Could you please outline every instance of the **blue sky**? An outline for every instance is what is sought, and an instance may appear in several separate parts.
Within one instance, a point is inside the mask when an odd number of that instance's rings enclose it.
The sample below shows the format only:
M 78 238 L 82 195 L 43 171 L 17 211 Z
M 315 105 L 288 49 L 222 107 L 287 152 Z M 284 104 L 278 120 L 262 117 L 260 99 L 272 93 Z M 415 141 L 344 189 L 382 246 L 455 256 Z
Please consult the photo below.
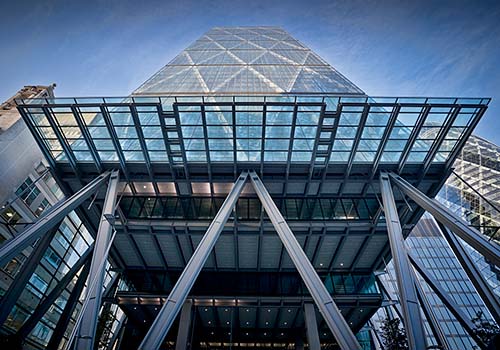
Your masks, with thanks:
M 0 101 L 8 98 L 23 85 L 57 83 L 56 94 L 60 96 L 114 96 L 127 95 L 189 44 L 213 26 L 247 25 L 276 25 L 282 27 L 315 51 L 367 93 L 376 96 L 477 96 L 494 98 L 476 133 L 500 145 L 500 1 L 377 1 L 373 0 L 317 1 L 249 1 L 114 1 L 88 1 L 82 2 L 60 1 L 1 1 L 0 6 L 2 17 L 0 25 Z

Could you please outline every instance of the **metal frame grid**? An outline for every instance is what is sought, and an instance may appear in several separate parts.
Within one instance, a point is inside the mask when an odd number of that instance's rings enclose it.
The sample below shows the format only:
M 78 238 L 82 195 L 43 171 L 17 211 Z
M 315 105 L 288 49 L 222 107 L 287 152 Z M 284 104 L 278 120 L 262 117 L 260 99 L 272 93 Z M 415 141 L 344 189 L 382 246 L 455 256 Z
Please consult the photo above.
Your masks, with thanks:
M 76 175 L 93 163 L 95 172 L 118 165 L 128 181 L 130 171 L 139 164 L 144 166 L 152 184 L 156 169 L 168 168 L 173 178 L 177 169 L 183 168 L 187 174 L 192 166 L 207 166 L 211 179 L 216 166 L 228 165 L 241 165 L 258 170 L 281 165 L 288 173 L 291 166 L 302 165 L 313 170 L 343 166 L 347 177 L 357 165 L 369 168 L 372 175 L 383 165 L 396 165 L 400 174 L 407 166 L 416 165 L 423 176 L 433 164 L 450 166 L 466 137 L 477 123 L 487 107 L 490 99 L 426 98 L 378 98 L 343 96 L 284 96 L 249 96 L 85 98 L 15 100 L 21 113 L 51 164 L 61 166 L 68 164 Z

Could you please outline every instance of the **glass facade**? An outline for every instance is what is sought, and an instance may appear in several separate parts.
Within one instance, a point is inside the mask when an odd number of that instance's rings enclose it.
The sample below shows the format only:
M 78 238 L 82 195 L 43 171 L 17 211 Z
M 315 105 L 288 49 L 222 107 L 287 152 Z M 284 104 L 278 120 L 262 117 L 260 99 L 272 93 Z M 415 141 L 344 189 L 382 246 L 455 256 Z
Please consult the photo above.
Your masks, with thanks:
M 136 90 L 135 94 L 197 93 L 210 94 L 214 93 L 243 94 L 294 93 L 298 92 L 315 93 L 340 93 L 363 94 L 361 90 L 309 49 L 282 29 L 274 27 L 243 27 L 221 28 L 216 27 L 207 32 Z

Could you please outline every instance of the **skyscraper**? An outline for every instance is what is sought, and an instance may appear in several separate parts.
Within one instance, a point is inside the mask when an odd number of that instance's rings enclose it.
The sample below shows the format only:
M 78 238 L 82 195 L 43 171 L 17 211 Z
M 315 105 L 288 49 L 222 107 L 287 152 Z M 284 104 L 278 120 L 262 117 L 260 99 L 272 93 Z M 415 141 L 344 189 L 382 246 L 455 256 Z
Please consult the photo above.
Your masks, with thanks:
M 486 109 L 490 99 L 370 97 L 284 30 L 274 27 L 235 27 L 211 29 L 128 97 L 17 99 L 18 107 L 46 159 L 55 178 L 68 199 L 0 249 L 0 263 L 43 236 L 45 229 L 78 206 L 83 221 L 96 232 L 89 269 L 88 288 L 75 332 L 69 336 L 78 349 L 90 348 L 95 342 L 99 311 L 103 302 L 119 306 L 128 318 L 120 349 L 256 347 L 302 347 L 305 340 L 312 350 L 324 346 L 337 346 L 344 350 L 371 346 L 363 334 L 355 335 L 380 306 L 382 301 L 373 273 L 392 255 L 397 266 L 403 312 L 411 349 L 421 349 L 426 344 L 409 258 L 401 239 L 412 230 L 425 209 L 436 215 L 446 210 L 424 202 L 437 194 L 449 174 L 453 161 Z M 453 230 L 496 263 L 500 260 L 499 248 L 484 243 L 471 228 L 454 225 Z M 112 266 L 128 283 L 131 288 L 102 295 L 105 262 L 108 255 Z M 395 184 L 413 201 L 409 202 L 390 185 Z M 446 217 L 441 221 L 450 226 L 454 221 Z

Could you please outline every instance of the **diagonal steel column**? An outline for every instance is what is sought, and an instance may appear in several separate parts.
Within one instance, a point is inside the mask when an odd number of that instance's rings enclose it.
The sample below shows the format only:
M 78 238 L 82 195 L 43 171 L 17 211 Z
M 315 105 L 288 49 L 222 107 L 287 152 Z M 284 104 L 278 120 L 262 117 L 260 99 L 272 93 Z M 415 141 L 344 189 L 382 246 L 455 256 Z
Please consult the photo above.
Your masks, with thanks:
M 453 214 L 443 205 L 436 200 L 429 198 L 416 188 L 399 176 L 391 173 L 390 175 L 396 185 L 409 197 L 421 207 L 433 215 L 436 219 L 447 227 L 458 236 L 488 259 L 490 261 L 497 266 L 500 266 L 500 246 L 494 242 L 488 240 L 485 236 L 475 229 L 471 227 L 463 220 L 459 217 Z
M 500 324 L 500 303 L 498 298 L 491 288 L 487 281 L 484 278 L 481 272 L 471 258 L 457 237 L 442 224 L 438 223 L 439 226 L 443 235 L 452 249 L 455 255 L 472 283 L 481 297 L 486 306 L 497 323 Z
M 427 298 L 427 297 L 414 271 L 412 269 L 418 299 L 426 317 L 435 339 L 440 347 L 444 350 L 451 350 L 452 348 L 448 341 L 448 340 L 444 333 L 433 309 Z
M 353 350 L 361 348 L 356 338 L 328 292 L 326 288 L 286 222 L 264 185 L 256 173 L 252 170 L 250 177 L 254 188 L 264 208 L 290 257 L 298 271 L 325 320 L 330 330 L 331 330 L 342 350 Z
M 47 346 L 47 349 L 58 349 L 70 321 L 75 308 L 78 303 L 80 295 L 81 295 L 84 288 L 89 273 L 90 267 L 90 260 L 84 267 L 81 272 L 75 285 L 72 290 L 61 315 L 54 329 L 54 331 Z
M 451 295 L 439 285 L 438 281 L 436 281 L 420 262 L 414 258 L 412 254 L 408 253 L 409 260 L 415 269 L 422 277 L 442 302 L 455 317 L 461 325 L 480 347 L 482 349 L 486 349 L 487 347 L 479 336 L 475 332 L 475 326 L 455 302 Z
M 6 293 L 4 294 L 0 303 L 0 325 L 2 325 L 8 317 L 12 309 L 21 295 L 30 279 L 40 262 L 49 247 L 51 242 L 57 231 L 59 225 L 57 225 L 51 229 L 40 239 L 27 259 L 22 265 L 20 270 L 14 278 Z
M 79 259 L 67 273 L 63 277 L 47 296 L 34 311 L 30 317 L 22 326 L 17 333 L 20 338 L 26 338 L 49 309 L 53 305 L 56 300 L 66 288 L 67 286 L 82 267 L 88 261 L 93 248 L 92 244 L 82 255 Z
M 46 215 L 42 217 L 35 223 L 31 225 L 17 236 L 5 242 L 0 249 L 0 266 L 3 266 L 23 250 L 33 243 L 51 229 L 59 222 L 63 220 L 68 213 L 75 209 L 81 204 L 106 182 L 111 172 L 105 172 L 97 177 L 92 181 L 52 211 Z
M 191 328 L 192 306 L 192 300 L 186 300 L 181 310 L 178 332 L 175 345 L 175 350 L 188 350 L 188 344 L 189 332 Z
M 421 314 L 415 287 L 415 283 L 408 259 L 400 222 L 388 174 L 382 173 L 380 176 L 380 182 L 381 192 L 389 239 L 390 247 L 395 269 L 399 299 L 401 306 L 403 317 L 403 321 L 407 335 L 409 348 L 412 350 L 426 349 L 426 338 L 423 326 L 423 320 Z
M 78 331 L 75 338 L 75 349 L 92 349 L 94 345 L 94 341 L 102 295 L 103 286 L 105 274 L 105 264 L 102 263 L 107 260 L 108 256 L 107 252 L 109 251 L 108 246 L 112 245 L 111 237 L 112 237 L 112 221 L 114 217 L 119 181 L 119 171 L 115 170 L 111 173 L 102 212 L 101 219 L 96 237 L 89 276 L 89 281 L 95 281 L 97 287 L 92 289 L 88 288 L 86 297 L 88 304 L 83 313 Z
M 203 267 L 217 240 L 235 205 L 248 178 L 248 172 L 243 172 L 238 178 L 223 204 L 194 252 L 159 313 L 139 347 L 140 350 L 158 350 L 164 339 L 181 308 L 195 281 Z
M 319 338 L 318 327 L 314 305 L 310 303 L 304 303 L 304 314 L 308 344 L 309 350 L 321 350 L 320 340 Z
M 120 349 L 119 344 L 117 344 L 123 335 L 124 330 L 127 322 L 127 317 L 124 312 L 121 317 L 118 321 L 118 325 L 116 327 L 112 337 L 108 344 L 107 348 L 105 349 L 107 350 Z

